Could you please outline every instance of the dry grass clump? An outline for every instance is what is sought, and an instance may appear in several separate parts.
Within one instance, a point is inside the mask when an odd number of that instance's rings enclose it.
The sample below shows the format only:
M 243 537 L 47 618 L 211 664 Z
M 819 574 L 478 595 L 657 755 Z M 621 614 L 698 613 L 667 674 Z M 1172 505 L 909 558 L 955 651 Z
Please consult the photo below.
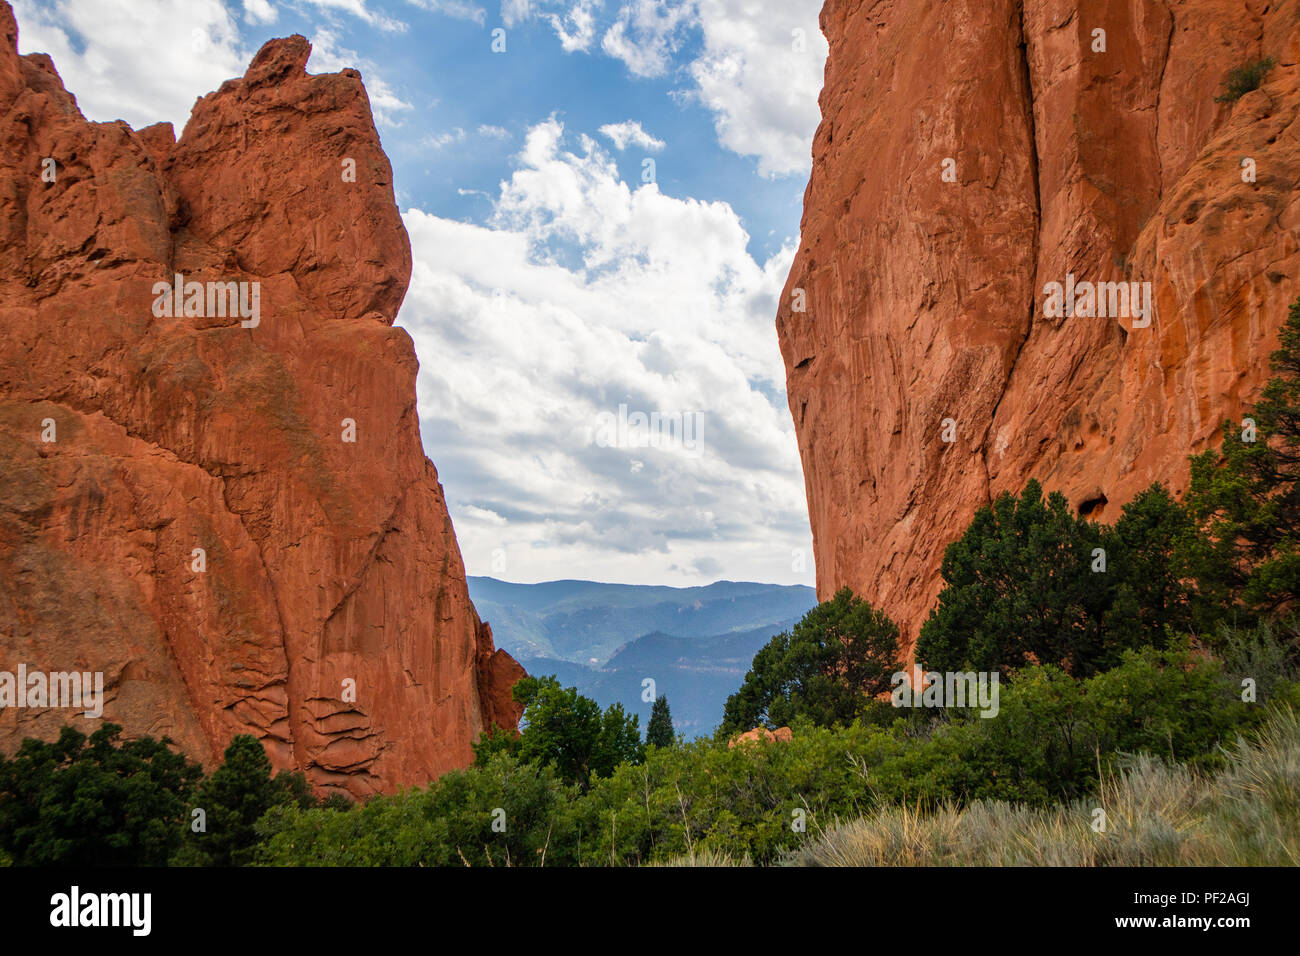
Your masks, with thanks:
M 948 805 L 931 810 L 891 805 L 863 818 L 829 827 L 806 846 L 785 856 L 786 865 L 841 866 L 1157 866 L 1300 865 L 1300 718 L 1289 708 L 1275 712 L 1253 744 L 1240 740 L 1228 751 L 1229 767 L 1209 778 L 1141 754 L 1130 759 L 1120 772 L 1104 776 L 1096 797 L 1046 809 L 982 800 L 962 809 Z M 1093 830 L 1093 821 L 1104 820 L 1104 829 Z
M 752 867 L 752 862 L 748 854 L 738 858 L 724 851 L 703 848 L 686 855 L 677 856 L 662 862 L 650 862 L 647 866 L 684 867 Z

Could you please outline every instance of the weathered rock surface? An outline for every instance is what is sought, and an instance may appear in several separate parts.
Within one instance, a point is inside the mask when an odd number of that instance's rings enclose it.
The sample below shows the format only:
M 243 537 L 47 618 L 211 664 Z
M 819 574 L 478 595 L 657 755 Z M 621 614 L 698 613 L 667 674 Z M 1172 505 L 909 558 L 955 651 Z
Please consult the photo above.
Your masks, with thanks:
M 761 726 L 738 735 L 729 740 L 728 744 L 729 750 L 739 745 L 747 745 L 756 744 L 761 741 L 772 742 L 787 742 L 792 740 L 792 730 L 788 727 L 781 727 L 773 731 Z
M 1187 456 L 1217 441 L 1219 422 L 1239 415 L 1268 376 L 1268 359 L 1300 276 L 1300 65 L 1300 3 L 1295 0 L 827 0 L 820 19 L 831 46 L 798 252 L 782 298 L 777 324 L 808 489 L 820 599 L 846 584 L 893 615 L 911 642 L 939 593 L 941 556 L 980 505 L 1034 476 L 1091 516 L 1112 519 L 1122 504 L 1158 478 L 1181 494 L 1188 480 Z M 1078 280 L 1150 282 L 1155 312 L 1148 328 L 1117 317 L 1045 318 L 1045 284 Z M 1230 104 L 1214 102 L 1228 70 L 1267 57 L 1278 61 L 1259 89 Z M 1255 162 L 1255 180 L 1246 181 L 1245 159 Z
M 436 471 L 421 450 L 415 399 L 416 357 L 408 333 L 391 325 L 409 282 L 411 254 L 359 73 L 307 76 L 308 43 L 300 36 L 269 42 L 243 76 L 198 101 L 179 143 L 166 123 L 136 132 L 123 123 L 87 123 L 44 55 L 18 56 L 13 12 L 0 2 L 0 374 L 0 669 L 103 671 L 107 682 L 105 716 L 136 734 L 169 735 L 192 756 L 211 764 L 235 733 L 255 733 L 280 768 L 301 768 L 321 790 L 342 789 L 358 796 L 420 783 L 472 760 L 471 742 L 490 720 L 514 728 L 519 713 L 508 692 L 523 670 L 494 644 L 468 597 L 464 570 Z M 221 315 L 157 315 L 154 284 L 185 281 L 258 283 L 259 321 Z M 0 710 L 0 749 L 12 750 L 22 736 L 53 736 L 69 711 Z

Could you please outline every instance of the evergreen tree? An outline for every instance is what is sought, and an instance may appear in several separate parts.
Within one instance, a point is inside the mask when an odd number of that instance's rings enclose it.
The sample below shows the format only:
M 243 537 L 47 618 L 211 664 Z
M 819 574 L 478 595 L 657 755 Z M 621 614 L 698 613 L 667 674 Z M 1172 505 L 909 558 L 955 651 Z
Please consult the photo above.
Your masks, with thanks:
M 616 702 L 605 709 L 601 719 L 601 730 L 591 763 L 592 775 L 603 778 L 611 776 L 621 763 L 638 763 L 642 760 L 643 750 L 638 716 L 626 714 L 622 705 Z
M 945 584 L 937 605 L 920 631 L 916 656 L 929 668 L 942 671 L 992 671 L 1023 666 L 1033 657 L 1042 663 L 1059 663 L 1079 677 L 1099 657 L 1102 647 L 1101 619 L 1109 604 L 1106 589 L 1112 578 L 1107 572 L 1094 572 L 1096 549 L 1102 546 L 1100 529 L 1073 513 L 1059 491 L 1044 498 L 1040 483 L 1031 479 L 1018 499 L 1006 492 L 976 513 L 964 535 L 948 546 L 940 569 Z
M 1222 617 L 1221 604 L 1201 593 L 1194 585 L 1194 563 L 1189 556 L 1202 538 L 1188 509 L 1178 503 L 1164 486 L 1157 482 L 1126 504 L 1113 528 L 1101 527 L 1101 540 L 1108 557 L 1108 582 L 1112 587 L 1104 620 L 1103 658 L 1097 662 L 1099 670 L 1118 665 L 1122 651 L 1147 645 L 1163 649 L 1170 635 L 1209 630 Z
M 304 807 L 314 806 L 315 802 L 302 774 L 281 774 L 273 779 L 271 764 L 260 741 L 246 733 L 234 737 L 224 753 L 223 762 L 201 786 L 193 806 L 203 811 L 204 830 L 194 832 L 192 814 L 184 830 L 186 841 L 172 862 L 181 865 L 237 866 L 250 862 L 258 838 L 255 829 L 258 819 L 274 806 L 292 804 Z
M 665 695 L 659 695 L 654 702 L 647 727 L 646 744 L 662 748 L 671 746 L 676 742 L 668 703 Z
M 202 774 L 201 766 L 170 749 L 171 740 L 144 738 L 120 743 L 121 726 L 107 722 L 89 737 L 66 725 L 55 743 L 26 739 L 12 758 L 0 757 L 0 846 L 16 865 L 86 866 L 164 865 L 179 843 L 189 801 Z
M 1276 373 L 1240 423 L 1224 421 L 1222 450 L 1193 457 L 1187 505 L 1208 536 L 1189 553 L 1203 591 L 1229 606 L 1243 601 L 1248 612 L 1270 614 L 1293 607 L 1300 596 L 1300 452 L 1300 298 L 1290 306 L 1288 318 L 1280 332 L 1280 347 L 1271 356 L 1271 369 Z
M 759 725 L 774 727 L 788 724 L 799 715 L 820 726 L 848 723 L 868 709 L 876 696 L 889 691 L 893 674 L 902 668 L 897 626 L 885 615 L 844 588 L 831 599 L 810 610 L 791 630 L 777 635 L 756 654 L 742 686 L 727 699 L 721 729 L 727 733 L 745 731 Z
M 928 668 L 943 671 L 1003 671 L 1035 662 L 1060 666 L 1076 677 L 1085 677 L 1118 664 L 1125 649 L 1166 646 L 1169 635 L 1212 620 L 1217 610 L 1191 584 L 1197 528 L 1187 511 L 1158 482 L 1127 503 L 1114 528 L 1087 521 L 1072 510 L 1058 491 L 1044 497 L 1040 483 L 1031 479 L 1018 499 L 1007 492 L 977 512 L 964 535 L 947 548 L 941 570 L 945 584 L 936 607 L 920 631 L 916 656 Z

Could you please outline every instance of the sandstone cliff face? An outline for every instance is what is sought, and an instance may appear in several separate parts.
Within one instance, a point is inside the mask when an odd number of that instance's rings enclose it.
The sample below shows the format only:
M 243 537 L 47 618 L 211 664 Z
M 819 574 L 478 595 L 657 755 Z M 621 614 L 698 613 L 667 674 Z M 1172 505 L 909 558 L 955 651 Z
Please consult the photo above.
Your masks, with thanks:
M 419 783 L 472 760 L 471 741 L 490 720 L 513 728 L 519 715 L 508 691 L 523 670 L 494 644 L 468 598 L 464 569 L 434 466 L 422 453 L 415 404 L 416 359 L 410 337 L 391 325 L 410 279 L 410 250 L 359 74 L 306 75 L 309 46 L 301 36 L 266 44 L 244 75 L 198 101 L 179 143 L 167 123 L 142 130 L 85 121 L 45 55 L 18 56 L 13 13 L 0 3 L 0 231 L 0 669 L 104 671 L 105 715 L 134 734 L 170 735 L 188 754 L 211 764 L 236 732 L 258 735 L 279 768 L 301 768 L 321 790 L 344 789 L 357 797 Z M 202 296 L 203 316 L 159 309 L 156 285 L 179 275 L 190 281 L 258 284 L 259 316 L 217 315 Z M 11 751 L 23 735 L 51 737 L 70 712 L 0 709 L 0 748 Z
M 806 478 L 821 600 L 846 584 L 893 615 L 912 641 L 939 593 L 941 556 L 981 504 L 1036 477 L 1090 516 L 1113 519 L 1124 502 L 1158 478 L 1182 494 L 1188 477 L 1187 455 L 1215 443 L 1222 418 L 1237 418 L 1268 376 L 1268 359 L 1300 276 L 1300 126 L 1300 2 L 1288 0 L 827 0 L 820 22 L 831 44 L 799 249 L 785 289 L 777 324 Z M 1155 314 L 1145 329 L 1130 318 L 1044 315 L 1044 286 L 1078 280 L 1150 282 Z M 1270 56 L 1277 61 L 1261 88 L 1230 104 L 1214 102 L 1228 70 Z M 1254 160 L 1254 182 L 1244 181 L 1245 159 Z

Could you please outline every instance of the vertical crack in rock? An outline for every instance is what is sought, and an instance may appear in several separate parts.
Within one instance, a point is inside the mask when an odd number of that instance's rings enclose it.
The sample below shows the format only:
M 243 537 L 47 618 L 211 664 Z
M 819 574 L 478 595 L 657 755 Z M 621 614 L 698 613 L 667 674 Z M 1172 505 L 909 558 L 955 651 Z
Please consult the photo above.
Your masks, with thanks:
M 1024 333 L 1017 345 L 1005 375 L 1002 390 L 994 404 L 982 442 L 981 455 L 985 478 L 985 503 L 991 504 L 993 499 L 992 480 L 988 462 L 991 438 L 996 435 L 998 412 L 1010 386 L 1019 359 L 1034 328 L 1037 309 L 1038 269 L 1043 214 L 1039 173 L 1038 148 L 1038 125 L 1035 114 L 1035 101 L 1028 47 L 1028 35 L 1025 23 L 1024 3 L 1020 2 L 1017 9 L 1020 32 L 1018 48 L 1025 123 L 1028 130 L 1029 156 L 1029 176 L 1033 192 L 1033 205 L 1032 248 L 1030 259 L 1033 275 L 1029 290 L 1028 315 Z
M 1160 0 L 1168 18 L 1169 26 L 1166 34 L 1161 61 L 1161 72 L 1155 89 L 1154 130 L 1154 138 L 1156 143 L 1160 143 L 1161 115 L 1161 103 L 1166 73 L 1172 49 L 1173 38 L 1177 20 L 1167 1 Z M 1165 166 L 1164 157 L 1158 153 L 1159 189 L 1163 194 L 1166 183 Z

